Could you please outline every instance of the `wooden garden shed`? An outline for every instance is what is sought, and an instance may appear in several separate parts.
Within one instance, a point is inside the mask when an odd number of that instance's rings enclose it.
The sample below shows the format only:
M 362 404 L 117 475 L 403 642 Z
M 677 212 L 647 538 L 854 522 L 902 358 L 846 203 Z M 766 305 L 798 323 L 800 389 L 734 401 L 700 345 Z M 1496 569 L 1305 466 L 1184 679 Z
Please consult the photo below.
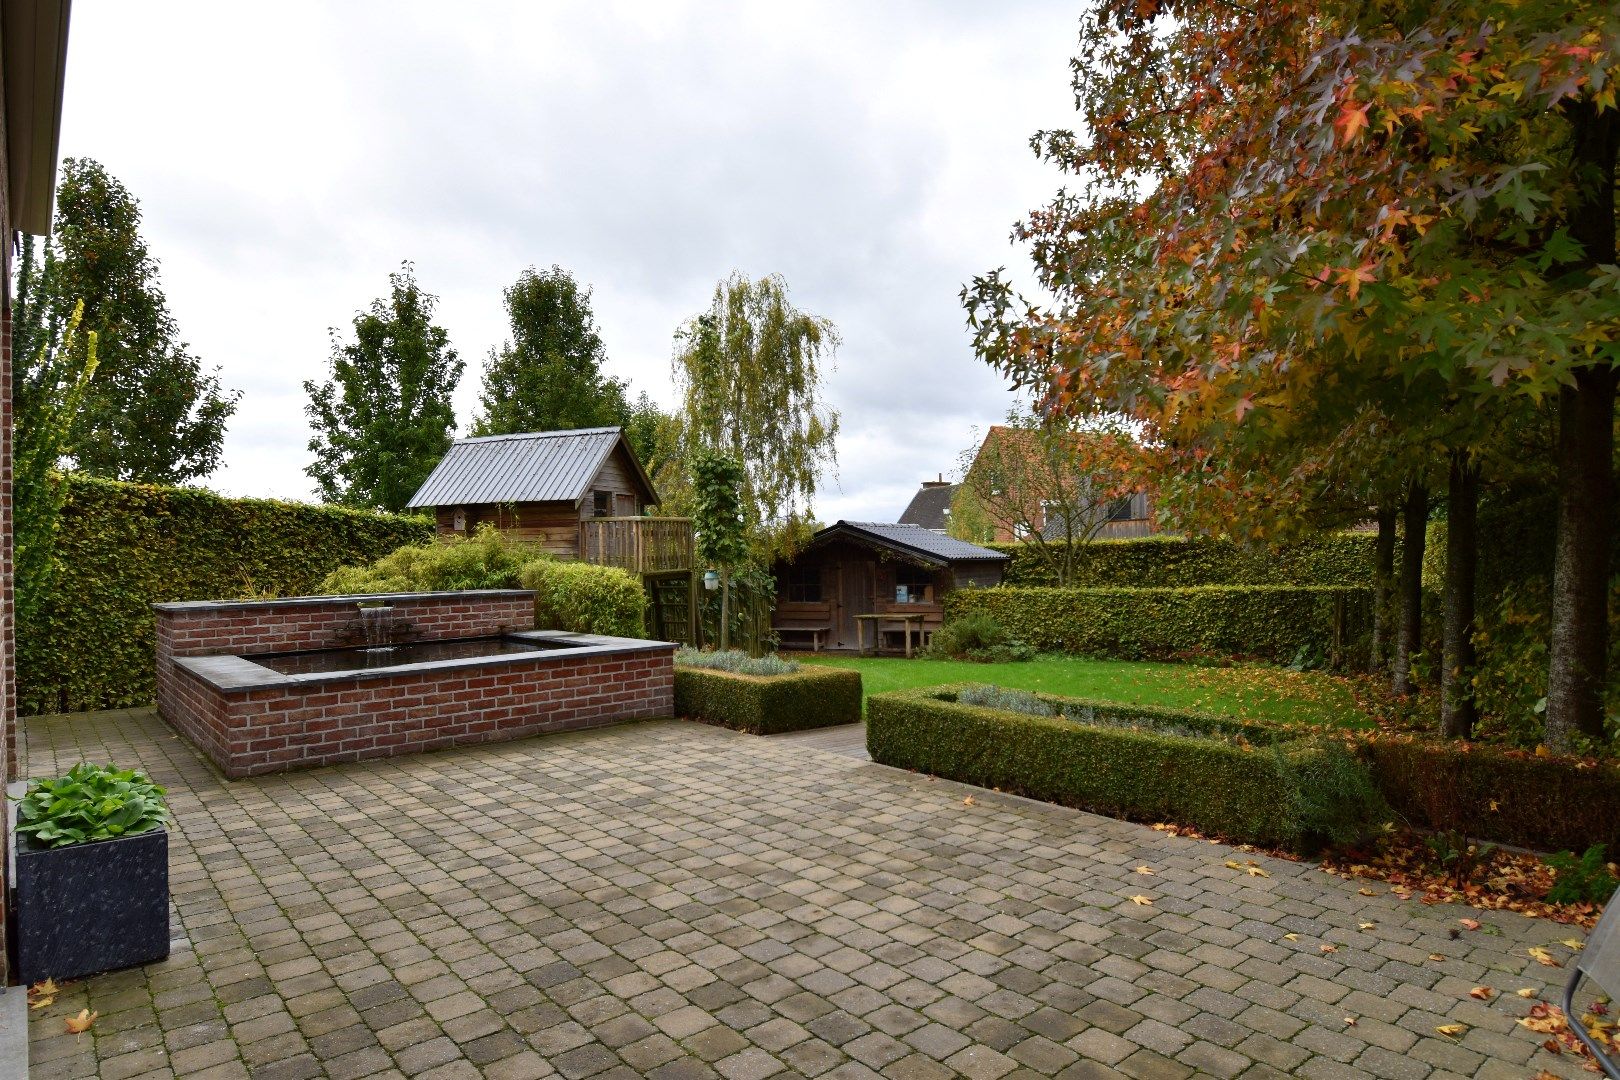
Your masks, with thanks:
M 943 598 L 956 588 L 1000 585 L 1008 556 L 913 524 L 840 521 L 819 531 L 793 559 L 776 564 L 777 602 L 774 628 L 785 644 L 802 644 L 819 649 L 854 650 L 866 646 L 906 648 L 929 637 L 943 622 Z

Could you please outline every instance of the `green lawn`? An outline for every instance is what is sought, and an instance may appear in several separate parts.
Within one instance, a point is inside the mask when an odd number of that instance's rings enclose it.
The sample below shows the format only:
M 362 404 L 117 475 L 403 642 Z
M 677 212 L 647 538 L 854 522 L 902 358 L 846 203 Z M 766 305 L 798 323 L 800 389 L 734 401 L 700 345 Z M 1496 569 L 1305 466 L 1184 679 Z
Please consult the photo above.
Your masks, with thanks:
M 960 682 L 989 683 L 1001 686 L 1090 699 L 1189 708 L 1213 714 L 1276 722 L 1368 727 L 1374 723 L 1357 704 L 1349 681 L 1329 675 L 1262 665 L 1219 667 L 1166 663 L 1091 660 L 1050 656 L 1024 663 L 980 664 L 945 660 L 798 655 L 794 659 L 859 670 L 866 694 Z

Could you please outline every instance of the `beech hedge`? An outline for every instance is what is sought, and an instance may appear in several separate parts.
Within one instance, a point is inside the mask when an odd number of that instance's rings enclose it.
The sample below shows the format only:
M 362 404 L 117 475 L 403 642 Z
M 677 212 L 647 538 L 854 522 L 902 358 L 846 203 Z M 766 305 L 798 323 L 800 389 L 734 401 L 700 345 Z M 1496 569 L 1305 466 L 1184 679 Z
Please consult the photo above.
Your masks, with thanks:
M 388 515 L 272 500 L 228 499 L 200 489 L 134 484 L 73 475 L 59 480 L 69 486 L 56 541 L 60 562 L 50 595 L 37 617 L 17 628 L 18 706 L 23 713 L 123 707 L 150 703 L 154 692 L 154 616 L 150 605 L 156 602 L 312 594 L 325 576 L 340 565 L 371 560 L 403 544 L 424 541 L 433 535 L 432 521 L 423 517 Z
M 1161 536 L 1095 541 L 1080 546 L 1070 587 L 1151 587 L 1221 585 L 1371 586 L 1373 576 L 1375 535 L 1364 532 L 1341 532 L 1275 546 L 1241 544 L 1222 539 Z M 988 545 L 1011 556 L 1003 578 L 1008 585 L 1050 587 L 1059 584 L 1026 543 L 1001 543 Z
M 1204 586 L 1180 588 L 1044 588 L 1004 587 L 956 590 L 945 598 L 946 621 L 974 613 L 987 613 L 1017 639 L 1039 650 L 1122 659 L 1166 659 L 1202 654 L 1253 657 L 1288 663 L 1301 653 L 1338 667 L 1355 661 L 1371 622 L 1372 590 L 1339 586 Z
M 712 669 L 676 665 L 674 678 L 675 712 L 679 716 L 754 734 L 767 735 L 858 722 L 862 711 L 862 684 L 859 672 L 822 666 L 806 667 L 788 675 L 752 676 Z
M 876 762 L 1126 819 L 1176 822 L 1237 841 L 1307 850 L 1325 841 L 1348 843 L 1370 836 L 1388 817 L 1365 769 L 1340 741 L 1270 725 L 1234 724 L 1195 713 L 1041 696 L 1054 706 L 1104 723 L 963 705 L 955 700 L 961 686 L 873 694 L 867 701 L 868 751 Z M 1204 736 L 1163 733 L 1167 720 L 1179 729 L 1204 730 Z M 1255 737 L 1237 737 L 1230 729 L 1239 728 Z

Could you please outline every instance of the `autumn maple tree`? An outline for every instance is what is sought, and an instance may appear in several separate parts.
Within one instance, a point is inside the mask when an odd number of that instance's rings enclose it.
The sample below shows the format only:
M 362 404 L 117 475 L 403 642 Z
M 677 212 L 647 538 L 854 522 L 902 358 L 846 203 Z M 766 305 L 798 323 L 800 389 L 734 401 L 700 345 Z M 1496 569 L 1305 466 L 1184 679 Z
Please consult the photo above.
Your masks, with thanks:
M 1477 498 L 1480 458 L 1496 418 L 1542 408 L 1556 415 L 1559 504 L 1545 739 L 1556 748 L 1603 733 L 1615 395 L 1620 362 L 1620 267 L 1616 266 L 1616 159 L 1620 136 L 1614 79 L 1620 74 L 1620 14 L 1604 0 L 1309 3 L 1305 0 L 1100 0 L 1083 20 L 1073 82 L 1081 127 L 1037 135 L 1036 151 L 1074 176 L 1073 184 L 1019 225 L 1047 298 L 1025 302 L 999 271 L 974 281 L 964 294 L 980 354 L 1067 413 L 1126 412 L 1186 462 L 1209 463 L 1207 482 L 1242 490 L 1244 476 L 1221 463 L 1286 459 L 1308 472 L 1334 451 L 1333 425 L 1350 425 L 1374 401 L 1403 446 L 1414 429 L 1431 430 L 1429 464 L 1399 477 L 1375 457 L 1354 487 L 1411 500 L 1439 483 L 1454 514 Z M 1422 518 L 1408 513 L 1408 537 Z

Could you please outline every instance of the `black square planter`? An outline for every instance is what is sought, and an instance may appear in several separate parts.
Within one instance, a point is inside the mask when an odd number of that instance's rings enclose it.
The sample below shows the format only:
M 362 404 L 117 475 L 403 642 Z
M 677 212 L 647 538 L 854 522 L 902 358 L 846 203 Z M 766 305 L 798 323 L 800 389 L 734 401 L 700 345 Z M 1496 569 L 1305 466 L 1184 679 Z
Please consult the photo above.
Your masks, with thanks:
M 25 834 L 16 837 L 15 883 L 12 893 L 13 935 L 18 981 L 26 985 L 46 979 L 68 979 L 165 959 L 170 951 L 167 831 L 159 829 L 127 837 L 51 849 L 31 846 Z

